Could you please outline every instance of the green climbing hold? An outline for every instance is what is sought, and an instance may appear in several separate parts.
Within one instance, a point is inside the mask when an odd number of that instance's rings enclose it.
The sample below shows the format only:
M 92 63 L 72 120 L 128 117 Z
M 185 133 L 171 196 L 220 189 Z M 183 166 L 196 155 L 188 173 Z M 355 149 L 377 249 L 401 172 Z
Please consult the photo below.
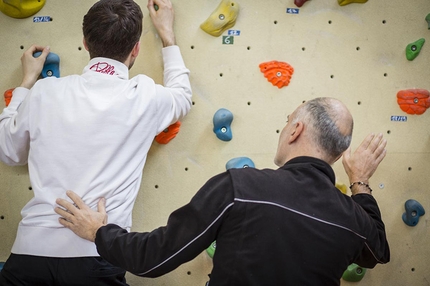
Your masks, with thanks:
M 425 19 L 428 24 L 428 29 L 430 29 L 430 12 L 426 17 Z
M 422 38 L 410 44 L 406 47 L 406 58 L 410 61 L 414 60 L 417 57 L 421 50 L 425 42 L 425 40 L 426 39 Z
M 344 272 L 342 278 L 346 281 L 353 282 L 357 282 L 361 280 L 364 276 L 366 272 L 366 268 L 361 267 L 358 265 L 354 263 L 348 266 L 348 267 Z
M 214 241 L 206 250 L 206 251 L 211 258 L 213 258 L 215 252 L 216 246 L 216 241 Z

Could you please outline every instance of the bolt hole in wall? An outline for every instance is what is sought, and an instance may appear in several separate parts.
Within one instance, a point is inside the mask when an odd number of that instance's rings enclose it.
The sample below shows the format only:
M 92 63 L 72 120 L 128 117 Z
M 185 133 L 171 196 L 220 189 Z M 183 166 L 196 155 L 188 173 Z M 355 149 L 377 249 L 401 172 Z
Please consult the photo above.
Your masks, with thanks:
M 412 169 L 412 167 L 408 167 L 408 171 L 411 171 Z
M 4 220 L 5 218 L 2 214 L 0 217 L 1 220 Z
M 391 134 L 391 131 L 389 130 L 387 130 L 387 134 Z
M 357 104 L 360 105 L 361 105 L 361 101 L 358 101 Z

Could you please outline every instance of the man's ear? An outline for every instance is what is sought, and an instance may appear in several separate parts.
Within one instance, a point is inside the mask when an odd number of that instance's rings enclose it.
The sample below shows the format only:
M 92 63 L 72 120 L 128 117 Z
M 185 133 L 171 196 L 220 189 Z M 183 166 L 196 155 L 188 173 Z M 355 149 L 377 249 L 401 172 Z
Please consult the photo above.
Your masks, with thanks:
M 133 48 L 131 54 L 133 58 L 136 58 L 138 55 L 140 51 L 140 41 L 138 41 Z
M 304 125 L 303 122 L 299 121 L 296 123 L 295 123 L 289 135 L 288 143 L 291 143 L 297 140 L 302 133 L 304 129 Z
M 83 44 L 86 50 L 89 51 L 88 48 L 88 46 L 86 42 L 85 38 L 83 38 Z

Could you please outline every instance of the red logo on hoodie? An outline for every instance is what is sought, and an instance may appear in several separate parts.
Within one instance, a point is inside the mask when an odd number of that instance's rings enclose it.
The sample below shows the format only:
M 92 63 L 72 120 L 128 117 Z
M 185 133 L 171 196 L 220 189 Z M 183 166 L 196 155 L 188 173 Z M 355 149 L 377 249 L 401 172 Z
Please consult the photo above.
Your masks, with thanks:
M 100 73 L 112 75 L 115 74 L 115 68 L 114 66 L 109 64 L 105 62 L 98 62 L 90 67 L 90 70 L 92 70 Z

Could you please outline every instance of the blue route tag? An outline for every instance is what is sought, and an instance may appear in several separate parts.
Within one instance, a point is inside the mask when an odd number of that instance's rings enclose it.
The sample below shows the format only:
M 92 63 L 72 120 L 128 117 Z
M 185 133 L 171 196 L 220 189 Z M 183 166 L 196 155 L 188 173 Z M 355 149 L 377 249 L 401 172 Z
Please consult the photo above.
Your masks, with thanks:
M 37 23 L 40 22 L 50 22 L 51 18 L 50 16 L 37 16 L 33 17 L 33 22 Z
M 228 30 L 228 35 L 231 36 L 240 36 L 240 30 Z
M 406 122 L 407 120 L 407 116 L 391 116 L 391 121 Z
M 286 11 L 286 13 L 291 14 L 299 14 L 299 9 L 297 8 L 287 8 Z

